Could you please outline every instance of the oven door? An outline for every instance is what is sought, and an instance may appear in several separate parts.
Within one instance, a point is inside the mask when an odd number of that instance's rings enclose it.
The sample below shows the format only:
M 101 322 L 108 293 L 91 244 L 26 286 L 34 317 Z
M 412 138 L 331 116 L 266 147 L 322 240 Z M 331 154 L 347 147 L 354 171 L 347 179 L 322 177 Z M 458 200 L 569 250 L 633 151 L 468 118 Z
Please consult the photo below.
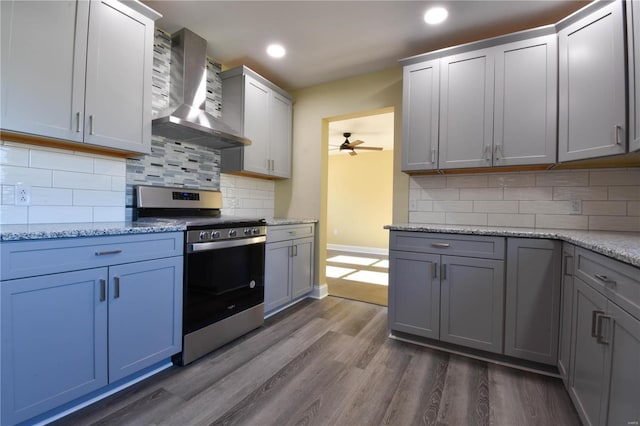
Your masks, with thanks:
M 266 236 L 214 242 L 187 244 L 185 258 L 184 306 L 183 315 L 183 324 L 184 334 L 187 334 L 264 302 L 264 261 Z

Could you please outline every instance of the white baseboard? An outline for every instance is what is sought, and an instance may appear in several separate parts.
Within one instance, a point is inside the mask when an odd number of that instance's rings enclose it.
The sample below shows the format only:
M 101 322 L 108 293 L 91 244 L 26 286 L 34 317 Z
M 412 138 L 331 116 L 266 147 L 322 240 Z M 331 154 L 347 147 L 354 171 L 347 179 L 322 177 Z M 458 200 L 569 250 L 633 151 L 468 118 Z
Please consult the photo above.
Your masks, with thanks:
M 388 249 L 383 248 L 379 248 L 358 246 L 342 245 L 334 244 L 327 244 L 327 249 L 332 250 L 350 252 L 362 253 L 369 254 L 384 255 L 388 256 Z
M 313 290 L 312 291 L 309 296 L 310 297 L 316 299 L 322 299 L 328 296 L 328 287 L 326 283 L 316 287 L 314 286 Z

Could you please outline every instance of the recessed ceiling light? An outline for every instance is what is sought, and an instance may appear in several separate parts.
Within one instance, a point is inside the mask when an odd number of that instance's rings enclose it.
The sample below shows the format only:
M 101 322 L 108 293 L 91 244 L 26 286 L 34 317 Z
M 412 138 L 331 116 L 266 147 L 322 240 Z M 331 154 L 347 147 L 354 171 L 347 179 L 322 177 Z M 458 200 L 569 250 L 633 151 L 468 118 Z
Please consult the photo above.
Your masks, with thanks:
M 445 8 L 441 7 L 434 7 L 426 11 L 424 19 L 427 24 L 434 25 L 439 24 L 446 20 L 448 16 L 448 12 Z
M 272 57 L 277 58 L 281 58 L 286 55 L 286 51 L 282 45 L 276 44 L 272 44 L 267 47 L 267 54 Z

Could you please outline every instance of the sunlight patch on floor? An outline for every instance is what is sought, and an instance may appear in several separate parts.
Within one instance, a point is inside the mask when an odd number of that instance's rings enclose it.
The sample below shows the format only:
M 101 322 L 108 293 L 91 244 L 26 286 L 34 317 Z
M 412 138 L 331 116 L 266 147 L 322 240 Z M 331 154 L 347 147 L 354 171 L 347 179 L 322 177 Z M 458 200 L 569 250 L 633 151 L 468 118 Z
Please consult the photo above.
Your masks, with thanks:
M 386 260 L 381 260 L 378 262 L 372 265 L 372 266 L 382 268 L 388 269 L 389 267 L 389 261 L 385 259 Z
M 331 266 L 327 266 L 326 269 L 326 276 L 329 278 L 339 278 L 356 271 L 356 269 L 346 268 Z
M 361 270 L 347 276 L 342 279 L 367 283 L 372 284 L 388 286 L 388 273 L 367 271 Z
M 338 255 L 327 259 L 328 262 L 343 263 L 357 265 L 371 265 L 379 260 L 379 259 L 355 256 Z

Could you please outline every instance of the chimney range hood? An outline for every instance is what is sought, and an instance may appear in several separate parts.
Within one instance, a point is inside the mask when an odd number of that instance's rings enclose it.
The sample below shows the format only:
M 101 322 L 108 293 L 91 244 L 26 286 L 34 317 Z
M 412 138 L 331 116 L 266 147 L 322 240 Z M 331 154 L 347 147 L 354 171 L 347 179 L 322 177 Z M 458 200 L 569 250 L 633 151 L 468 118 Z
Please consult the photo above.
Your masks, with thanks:
M 206 89 L 206 40 L 184 28 L 172 34 L 172 42 L 170 76 L 170 106 L 152 120 L 152 134 L 183 142 L 187 142 L 210 147 L 216 149 L 222 149 L 243 146 L 251 144 L 250 140 L 242 136 L 224 122 L 205 111 Z

